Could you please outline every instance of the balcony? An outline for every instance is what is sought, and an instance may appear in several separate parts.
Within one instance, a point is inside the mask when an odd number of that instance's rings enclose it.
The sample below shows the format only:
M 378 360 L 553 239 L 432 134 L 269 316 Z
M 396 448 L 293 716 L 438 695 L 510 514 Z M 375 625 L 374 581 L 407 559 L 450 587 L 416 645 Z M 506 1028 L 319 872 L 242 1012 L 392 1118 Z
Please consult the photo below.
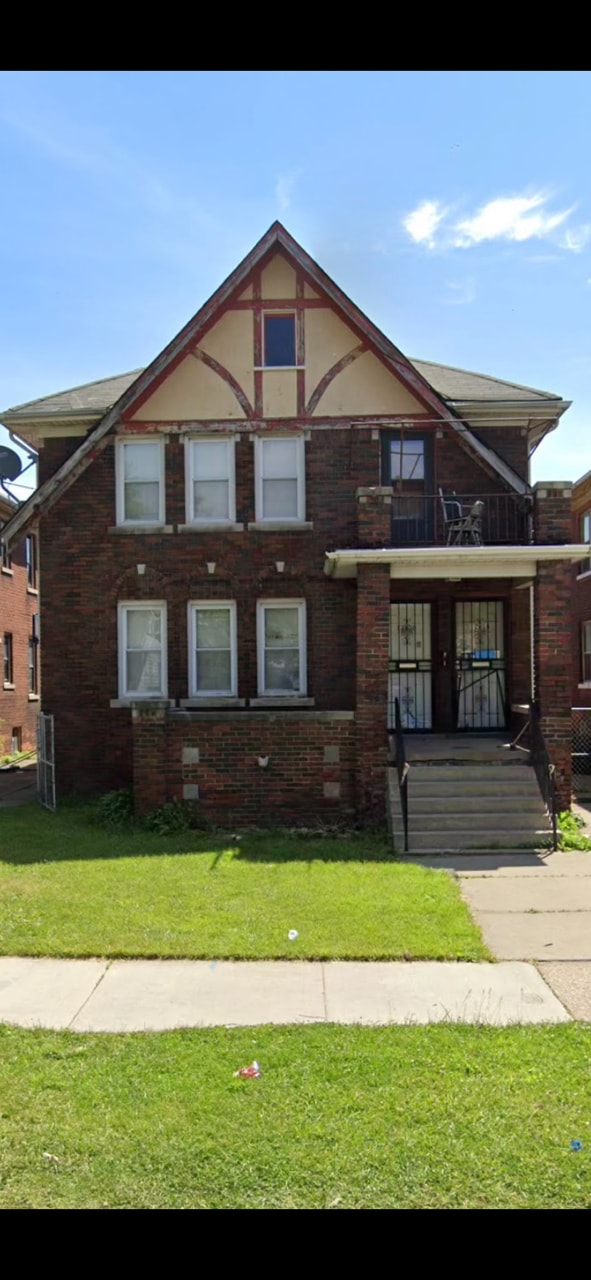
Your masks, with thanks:
M 530 495 L 520 496 L 507 493 L 487 494 L 458 494 L 450 492 L 434 495 L 400 494 L 393 492 L 392 499 L 391 546 L 397 547 L 444 546 L 454 547 L 471 546 L 512 546 L 527 545 L 532 542 L 532 506 Z

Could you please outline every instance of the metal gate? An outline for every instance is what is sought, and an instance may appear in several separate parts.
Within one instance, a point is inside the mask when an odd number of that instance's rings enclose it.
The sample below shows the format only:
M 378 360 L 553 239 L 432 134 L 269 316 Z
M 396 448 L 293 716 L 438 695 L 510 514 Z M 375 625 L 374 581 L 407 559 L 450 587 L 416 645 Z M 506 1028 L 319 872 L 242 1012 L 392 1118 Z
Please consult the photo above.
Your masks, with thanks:
M 37 791 L 39 802 L 45 807 L 53 811 L 56 807 L 55 783 L 54 748 L 54 716 L 42 713 L 38 716 L 37 725 Z
M 458 729 L 495 729 L 505 727 L 507 722 L 506 695 L 506 681 L 503 600 L 455 602 L 455 688 L 456 722 Z
M 432 662 L 431 607 L 429 603 L 400 603 L 391 605 L 388 725 L 391 730 L 394 726 L 394 700 L 399 699 L 402 729 L 407 730 L 423 731 L 432 729 Z

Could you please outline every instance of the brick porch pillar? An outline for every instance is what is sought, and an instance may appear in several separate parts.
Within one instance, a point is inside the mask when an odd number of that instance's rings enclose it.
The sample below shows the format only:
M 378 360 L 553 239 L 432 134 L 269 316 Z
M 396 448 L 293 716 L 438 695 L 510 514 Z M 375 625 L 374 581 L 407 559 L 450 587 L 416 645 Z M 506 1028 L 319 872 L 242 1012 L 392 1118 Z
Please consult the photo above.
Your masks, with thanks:
M 556 768 L 556 786 L 559 809 L 570 808 L 572 790 L 571 725 L 572 663 L 572 565 L 565 559 L 545 564 L 539 562 L 534 590 L 534 648 L 535 696 L 539 704 L 542 730 L 550 757 Z M 572 533 L 571 494 L 572 486 L 569 482 L 538 482 L 534 487 L 534 542 L 539 545 L 558 545 L 571 542 Z
M 162 805 L 167 800 L 166 772 L 167 702 L 147 701 L 133 703 L 132 708 L 133 761 L 133 795 L 135 812 L 139 814 L 147 812 Z
M 390 635 L 390 565 L 368 564 L 358 566 L 357 586 L 356 715 L 357 802 L 360 818 L 369 825 L 385 822 L 386 808 L 388 662 Z M 392 490 L 387 487 L 375 486 L 357 489 L 358 519 L 358 546 L 363 549 L 388 547 L 391 542 Z

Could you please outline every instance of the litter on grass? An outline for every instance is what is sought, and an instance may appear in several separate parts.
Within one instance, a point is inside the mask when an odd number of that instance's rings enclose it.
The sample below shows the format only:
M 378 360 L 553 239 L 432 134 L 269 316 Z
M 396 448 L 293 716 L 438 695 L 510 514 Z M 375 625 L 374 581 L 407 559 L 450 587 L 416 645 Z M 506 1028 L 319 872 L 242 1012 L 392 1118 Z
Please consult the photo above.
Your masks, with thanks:
M 247 1079 L 254 1078 L 259 1078 L 261 1075 L 261 1071 L 259 1063 L 255 1061 L 248 1066 L 244 1066 L 234 1073 L 234 1077 Z
M 583 1145 L 581 1140 L 577 1139 L 571 1141 L 570 1146 L 573 1151 L 580 1151 Z
M 288 933 L 288 937 L 289 941 L 295 941 L 298 937 L 298 931 L 294 929 L 290 929 Z

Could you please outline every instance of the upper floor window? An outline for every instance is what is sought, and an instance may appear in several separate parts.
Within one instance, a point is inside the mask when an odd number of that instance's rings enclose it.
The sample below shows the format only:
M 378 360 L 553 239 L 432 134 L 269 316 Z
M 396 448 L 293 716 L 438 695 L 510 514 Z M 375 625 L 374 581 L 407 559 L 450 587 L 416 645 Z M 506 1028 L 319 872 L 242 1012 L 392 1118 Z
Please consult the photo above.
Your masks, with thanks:
M 226 523 L 235 521 L 235 445 L 233 439 L 210 439 L 188 440 L 186 459 L 187 493 L 187 522 L 192 523 Z
M 189 650 L 190 656 L 189 679 L 190 697 L 235 696 L 237 692 L 237 653 L 236 606 L 234 601 L 216 601 L 212 602 L 194 602 L 189 604 Z
M 264 313 L 263 318 L 263 362 L 265 367 L 294 367 L 296 363 L 296 317 L 294 313 Z
M 31 625 L 31 633 L 28 644 L 29 691 L 32 694 L 38 694 L 39 690 L 39 664 L 38 655 L 39 633 L 38 619 L 39 615 L 35 614 L 32 618 Z
M 163 524 L 165 516 L 164 481 L 164 444 L 163 440 L 139 441 L 117 441 L 116 454 L 116 476 L 117 524 Z
M 2 541 L 1 546 L 1 568 L 9 572 L 12 568 L 12 559 L 11 554 L 6 544 Z
M 13 638 L 12 633 L 4 633 L 3 648 L 4 684 L 12 685 L 13 681 Z
M 303 436 L 256 438 L 255 445 L 256 498 L 256 521 L 274 520 L 279 521 L 305 521 L 305 442 Z
M 118 615 L 119 637 L 119 696 L 123 698 L 131 697 L 142 698 L 167 696 L 166 641 L 166 606 L 164 602 L 139 601 L 119 604 Z
M 36 590 L 37 586 L 37 555 L 36 538 L 34 534 L 28 534 L 25 541 L 27 580 L 27 584 L 30 589 Z
M 306 609 L 305 600 L 288 600 L 258 601 L 257 614 L 259 692 L 260 696 L 306 695 Z

